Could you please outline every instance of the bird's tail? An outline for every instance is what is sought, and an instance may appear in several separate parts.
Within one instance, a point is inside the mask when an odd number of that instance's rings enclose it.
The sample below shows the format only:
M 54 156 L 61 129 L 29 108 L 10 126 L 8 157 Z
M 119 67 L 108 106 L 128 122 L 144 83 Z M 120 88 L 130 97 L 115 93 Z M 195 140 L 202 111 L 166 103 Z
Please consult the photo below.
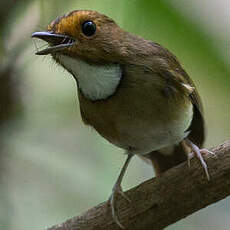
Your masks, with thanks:
M 145 159 L 147 158 L 152 164 L 156 174 L 156 176 L 179 164 L 187 160 L 187 156 L 181 144 L 180 144 L 176 146 L 171 150 L 172 152 L 168 154 L 165 153 L 165 150 L 163 153 L 161 150 L 157 151 L 154 151 L 146 155 L 145 154 Z

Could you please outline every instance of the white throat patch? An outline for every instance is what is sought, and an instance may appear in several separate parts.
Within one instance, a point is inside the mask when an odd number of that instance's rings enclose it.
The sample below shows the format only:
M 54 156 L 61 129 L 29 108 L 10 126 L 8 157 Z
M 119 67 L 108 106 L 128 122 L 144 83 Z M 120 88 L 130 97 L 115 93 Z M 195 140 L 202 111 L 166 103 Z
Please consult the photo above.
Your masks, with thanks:
M 121 70 L 119 65 L 100 65 L 102 66 L 95 65 L 91 65 L 79 59 L 75 59 L 64 55 L 60 55 L 59 60 L 64 67 L 72 73 L 77 79 L 79 87 L 86 98 L 93 100 L 105 99 L 114 93 L 120 81 L 121 77 Z

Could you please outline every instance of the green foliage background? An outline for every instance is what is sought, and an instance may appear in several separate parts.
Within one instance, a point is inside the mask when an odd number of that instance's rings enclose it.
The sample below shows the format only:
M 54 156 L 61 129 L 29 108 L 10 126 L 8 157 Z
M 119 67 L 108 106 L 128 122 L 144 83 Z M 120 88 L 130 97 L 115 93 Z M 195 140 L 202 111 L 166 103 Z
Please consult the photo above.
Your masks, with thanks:
M 0 229 L 16 229 L 20 230 L 29 229 L 42 229 L 76 215 L 101 202 L 108 198 L 120 168 L 125 158 L 121 150 L 113 146 L 103 139 L 90 128 L 83 125 L 81 121 L 76 93 L 75 81 L 68 74 L 54 64 L 49 57 L 38 57 L 34 55 L 35 47 L 30 36 L 32 32 L 45 29 L 48 23 L 58 16 L 75 9 L 93 9 L 110 16 L 122 27 L 126 30 L 157 42 L 168 48 L 176 55 L 196 84 L 203 100 L 208 131 L 206 146 L 213 146 L 220 143 L 229 138 L 230 130 L 229 116 L 230 112 L 229 100 L 230 92 L 230 74 L 229 61 L 222 51 L 229 49 L 228 40 L 224 42 L 218 37 L 218 33 L 210 33 L 208 22 L 204 27 L 199 18 L 189 17 L 183 9 L 186 5 L 186 1 L 181 1 L 113 0 L 77 0 L 73 1 L 49 0 L 20 1 L 15 4 L 9 1 L 2 1 L 0 15 L 5 14 L 1 19 L 0 28 L 2 32 L 0 36 L 0 73 L 7 65 L 14 66 L 14 78 L 18 80 L 15 86 L 20 91 L 15 100 L 22 102 L 14 112 L 14 116 L 1 125 L 1 131 L 0 195 Z M 205 209 L 167 228 L 171 230 L 190 229 L 202 230 L 207 229 L 227 229 L 230 224 L 229 217 L 230 200 L 226 199 Z M 132 162 L 123 183 L 125 190 L 153 176 L 152 168 L 136 158 Z M 36 42 L 38 48 L 45 43 Z

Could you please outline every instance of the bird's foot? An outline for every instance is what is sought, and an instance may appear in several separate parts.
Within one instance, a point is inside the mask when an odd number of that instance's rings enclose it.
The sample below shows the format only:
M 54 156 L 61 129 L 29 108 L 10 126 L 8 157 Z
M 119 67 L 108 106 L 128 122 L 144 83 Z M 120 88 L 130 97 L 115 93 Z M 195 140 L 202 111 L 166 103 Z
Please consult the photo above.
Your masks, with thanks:
M 205 172 L 207 179 L 208 180 L 210 180 L 210 176 L 208 171 L 208 167 L 203 157 L 203 155 L 210 155 L 210 153 L 213 157 L 217 157 L 216 156 L 213 152 L 206 149 L 199 149 L 199 147 L 194 144 L 190 141 L 187 141 L 188 146 L 191 148 L 192 152 L 188 154 L 188 166 L 190 167 L 191 164 L 190 161 L 194 156 L 198 158 Z
M 110 205 L 112 213 L 112 217 L 114 221 L 120 228 L 124 229 L 124 227 L 120 222 L 118 216 L 116 212 L 116 205 L 117 197 L 120 195 L 129 202 L 131 202 L 131 201 L 128 197 L 123 191 L 120 185 L 121 184 L 115 184 L 113 188 L 112 193 L 108 201 Z

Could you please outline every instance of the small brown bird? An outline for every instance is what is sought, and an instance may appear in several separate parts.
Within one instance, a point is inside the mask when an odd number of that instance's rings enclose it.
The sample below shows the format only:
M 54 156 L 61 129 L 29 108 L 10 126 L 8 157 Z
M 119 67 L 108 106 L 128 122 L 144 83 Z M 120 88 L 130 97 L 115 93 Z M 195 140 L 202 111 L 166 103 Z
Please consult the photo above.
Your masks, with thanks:
M 49 25 L 47 31 L 33 33 L 32 37 L 41 39 L 48 42 L 48 48 L 38 51 L 36 55 L 46 55 L 51 54 L 52 58 L 72 75 L 75 79 L 77 84 L 81 115 L 84 123 L 93 127 L 102 136 L 115 145 L 124 149 L 127 154 L 127 159 L 113 188 L 112 194 L 109 200 L 111 206 L 113 219 L 119 226 L 123 227 L 115 211 L 116 207 L 116 199 L 119 194 L 128 199 L 122 190 L 121 185 L 123 176 L 132 157 L 136 154 L 143 159 L 152 163 L 157 175 L 195 155 L 200 161 L 209 180 L 207 166 L 201 155 L 210 152 L 205 149 L 200 149 L 204 141 L 204 122 L 201 102 L 195 86 L 174 55 L 158 44 L 129 33 L 123 30 L 110 18 L 95 11 L 78 10 L 70 13 L 56 19 Z

